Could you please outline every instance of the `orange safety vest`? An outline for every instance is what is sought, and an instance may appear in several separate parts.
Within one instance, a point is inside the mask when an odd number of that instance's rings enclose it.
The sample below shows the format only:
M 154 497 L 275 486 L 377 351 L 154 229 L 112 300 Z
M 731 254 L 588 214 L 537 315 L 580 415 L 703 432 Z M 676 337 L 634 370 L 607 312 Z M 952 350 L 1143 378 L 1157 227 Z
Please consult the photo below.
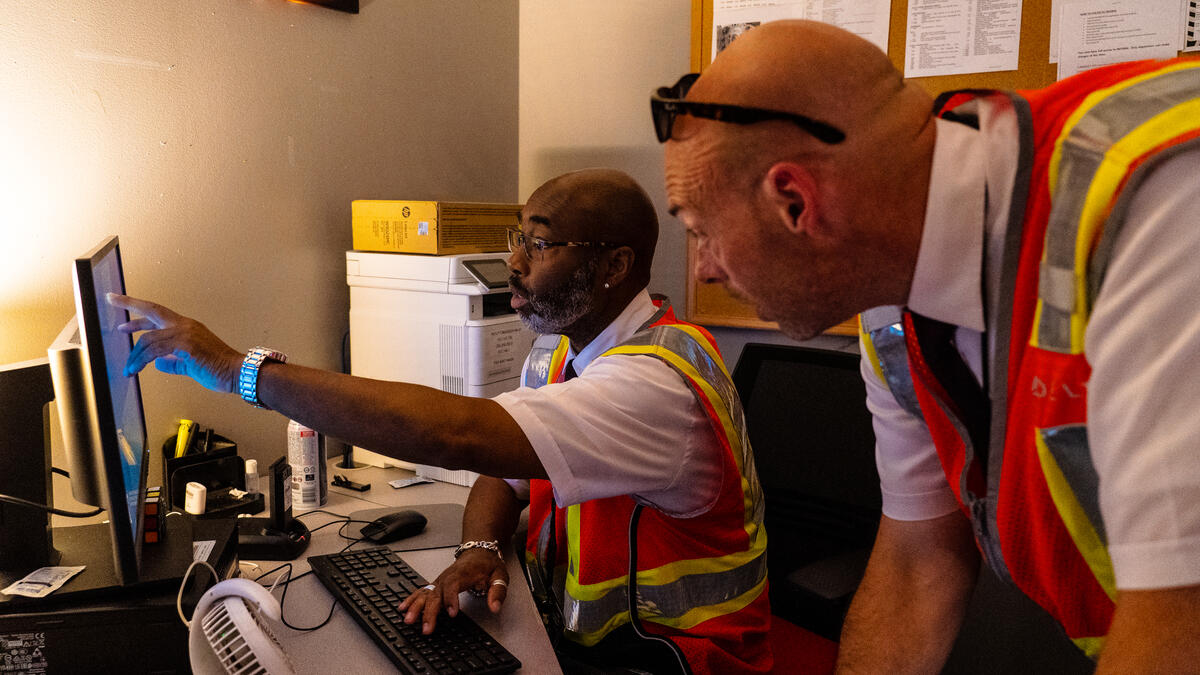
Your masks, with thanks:
M 770 621 L 766 568 L 766 534 L 763 525 L 764 502 L 745 429 L 744 415 L 733 384 L 710 334 L 701 328 L 677 320 L 666 299 L 655 298 L 660 310 L 635 335 L 602 355 L 649 355 L 663 360 L 683 377 L 708 415 L 725 454 L 721 490 L 714 507 L 693 518 L 676 518 L 651 508 L 634 517 L 637 504 L 631 496 L 617 496 L 556 508 L 549 480 L 531 480 L 527 556 L 532 590 L 548 624 L 567 638 L 585 646 L 595 645 L 613 630 L 630 622 L 629 599 L 630 540 L 636 541 L 636 584 L 637 616 L 647 631 L 667 637 L 681 649 L 694 673 L 768 672 L 773 664 L 766 638 Z M 561 381 L 569 340 L 561 336 L 541 336 L 535 343 L 527 364 L 524 385 L 534 387 Z
M 1085 653 L 1097 658 L 1112 619 L 1116 591 L 1098 496 L 1098 477 L 1091 460 L 1086 431 L 1087 383 L 1092 369 L 1083 350 L 1086 325 L 1134 189 L 1156 164 L 1200 138 L 1200 60 L 1175 59 L 1127 63 L 1086 72 L 1041 90 L 1026 92 L 951 92 L 939 100 L 940 114 L 971 117 L 980 106 L 998 102 L 1015 108 L 1021 139 L 1017 176 L 994 297 L 987 302 L 987 327 L 995 335 L 996 352 L 988 357 L 986 391 L 963 386 L 961 359 L 936 345 L 953 328 L 897 308 L 876 308 L 859 317 L 867 355 L 901 406 L 926 420 L 952 491 L 974 527 L 975 538 L 987 563 L 1052 615 Z

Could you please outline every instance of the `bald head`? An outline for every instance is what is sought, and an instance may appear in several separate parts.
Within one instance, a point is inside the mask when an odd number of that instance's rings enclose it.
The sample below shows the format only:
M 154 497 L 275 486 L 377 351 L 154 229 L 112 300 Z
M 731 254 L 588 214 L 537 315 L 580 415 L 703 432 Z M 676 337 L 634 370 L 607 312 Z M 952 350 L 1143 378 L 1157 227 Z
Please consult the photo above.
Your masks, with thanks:
M 633 178 L 621 171 L 596 168 L 570 172 L 547 181 L 530 196 L 529 201 L 554 212 L 556 236 L 584 241 L 603 241 L 630 247 L 635 253 L 631 277 L 643 287 L 649 281 L 651 265 L 658 237 L 658 223 L 656 211 L 649 197 Z
M 866 40 L 826 23 L 781 20 L 756 27 L 737 38 L 690 87 L 687 101 L 741 106 L 790 113 L 831 125 L 846 134 L 840 143 L 825 143 L 791 120 L 771 120 L 742 124 L 679 114 L 666 147 L 666 177 L 670 208 L 700 240 L 711 242 L 699 249 L 696 274 L 701 281 L 722 282 L 756 304 L 760 315 L 778 321 L 792 336 L 806 338 L 875 305 L 905 303 L 920 242 L 934 139 L 931 98 L 920 88 L 905 82 L 884 53 Z
M 792 112 L 828 122 L 848 132 L 858 130 L 904 89 L 905 84 L 886 55 L 871 43 L 853 34 L 828 24 L 809 21 L 779 21 L 765 24 L 747 32 L 722 51 L 692 88 L 688 98 Z
M 804 153 L 811 156 L 879 152 L 881 141 L 889 147 L 920 134 L 931 118 L 932 101 L 920 87 L 905 82 L 885 53 L 864 39 L 827 23 L 793 20 L 766 23 L 745 33 L 722 51 L 689 91 L 688 100 L 739 105 L 795 113 L 830 124 L 846 133 L 846 140 L 840 145 L 823 145 L 797 128 L 789 129 L 790 134 L 773 129 L 766 143 L 777 151 L 767 155 Z M 721 133 L 741 144 L 749 143 L 758 150 L 763 148 L 754 141 L 764 137 L 763 130 L 788 123 L 780 122 L 767 125 L 722 125 Z M 681 119 L 676 137 L 685 138 L 699 120 Z M 780 144 L 782 139 L 796 142 Z

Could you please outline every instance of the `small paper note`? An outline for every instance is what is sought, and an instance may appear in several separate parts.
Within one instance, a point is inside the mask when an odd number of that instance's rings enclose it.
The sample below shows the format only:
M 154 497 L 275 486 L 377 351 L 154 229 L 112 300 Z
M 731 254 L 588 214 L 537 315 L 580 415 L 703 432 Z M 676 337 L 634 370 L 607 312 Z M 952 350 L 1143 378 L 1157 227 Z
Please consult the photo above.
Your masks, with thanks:
M 389 481 L 388 484 L 394 488 L 401 488 L 424 483 L 433 483 L 434 481 L 430 479 L 419 477 L 410 477 L 412 478 L 397 479 Z
M 17 595 L 35 598 L 45 597 L 64 585 L 69 579 L 85 569 L 85 566 L 59 566 L 55 567 L 44 567 L 32 572 L 22 579 L 5 588 L 2 592 L 9 595 Z

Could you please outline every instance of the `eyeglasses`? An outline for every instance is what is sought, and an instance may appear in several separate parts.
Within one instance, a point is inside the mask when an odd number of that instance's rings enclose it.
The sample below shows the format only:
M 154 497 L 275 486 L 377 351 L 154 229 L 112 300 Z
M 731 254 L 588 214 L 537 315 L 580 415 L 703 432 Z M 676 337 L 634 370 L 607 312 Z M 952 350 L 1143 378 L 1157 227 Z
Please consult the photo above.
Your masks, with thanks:
M 710 103 L 684 100 L 691 87 L 699 77 L 699 72 L 685 75 L 672 87 L 660 87 L 651 97 L 652 115 L 658 140 L 664 143 L 670 139 L 675 118 L 679 115 L 684 115 L 743 125 L 772 120 L 783 120 L 792 122 L 821 142 L 828 144 L 839 144 L 845 139 L 845 133 L 832 125 L 801 115 L 786 112 L 728 104 Z
M 521 231 L 510 228 L 506 228 L 508 247 L 510 252 L 514 253 L 520 250 L 531 260 L 542 258 L 543 252 L 547 249 L 557 247 L 579 247 L 612 248 L 620 246 L 620 244 L 605 242 L 567 241 L 551 241 L 538 237 L 525 234 Z

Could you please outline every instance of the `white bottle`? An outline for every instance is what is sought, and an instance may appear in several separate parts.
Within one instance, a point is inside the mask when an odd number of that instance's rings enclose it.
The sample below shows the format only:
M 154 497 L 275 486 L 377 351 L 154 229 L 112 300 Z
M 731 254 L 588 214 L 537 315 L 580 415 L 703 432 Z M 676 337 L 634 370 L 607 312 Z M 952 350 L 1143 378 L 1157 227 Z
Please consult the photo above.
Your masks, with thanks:
M 257 493 L 261 491 L 260 488 L 259 476 L 257 470 L 257 461 L 254 459 L 247 459 L 245 462 L 245 491 L 248 493 Z

